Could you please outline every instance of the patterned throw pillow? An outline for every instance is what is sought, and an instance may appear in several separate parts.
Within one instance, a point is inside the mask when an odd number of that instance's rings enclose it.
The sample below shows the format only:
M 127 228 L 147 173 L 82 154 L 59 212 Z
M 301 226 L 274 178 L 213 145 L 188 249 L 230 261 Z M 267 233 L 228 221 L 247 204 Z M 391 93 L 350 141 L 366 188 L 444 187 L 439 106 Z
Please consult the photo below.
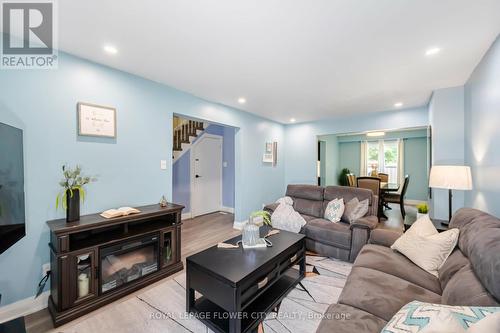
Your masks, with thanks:
M 447 326 L 456 326 L 454 333 L 459 333 L 460 331 L 456 332 L 460 327 L 465 332 L 473 332 L 467 329 L 473 326 L 484 318 L 494 313 L 500 312 L 500 307 L 453 306 L 425 303 L 417 301 L 413 301 L 402 307 L 389 321 L 386 326 L 382 329 L 381 333 L 406 333 L 445 332 L 439 327 L 443 320 L 451 320 L 455 321 Z
M 343 213 L 342 219 L 346 222 L 353 223 L 360 218 L 365 216 L 368 212 L 369 208 L 369 203 L 368 198 L 360 202 L 356 196 L 348 202 L 345 206 L 344 215 Z
M 329 202 L 325 210 L 324 217 L 326 219 L 330 221 L 335 223 L 340 221 L 342 216 L 343 215 L 345 206 L 344 205 L 343 199 L 339 199 L 337 198 Z

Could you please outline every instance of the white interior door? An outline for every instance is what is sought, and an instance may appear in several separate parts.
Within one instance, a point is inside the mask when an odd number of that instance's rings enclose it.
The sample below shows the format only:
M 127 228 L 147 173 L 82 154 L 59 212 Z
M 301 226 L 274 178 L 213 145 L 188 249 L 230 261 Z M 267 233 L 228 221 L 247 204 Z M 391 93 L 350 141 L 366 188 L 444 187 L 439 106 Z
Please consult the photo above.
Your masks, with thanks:
M 222 137 L 216 136 L 211 136 L 206 134 L 199 139 L 194 146 L 192 150 L 192 170 L 191 174 L 192 180 L 191 205 L 193 217 L 213 212 L 220 211 L 222 194 Z

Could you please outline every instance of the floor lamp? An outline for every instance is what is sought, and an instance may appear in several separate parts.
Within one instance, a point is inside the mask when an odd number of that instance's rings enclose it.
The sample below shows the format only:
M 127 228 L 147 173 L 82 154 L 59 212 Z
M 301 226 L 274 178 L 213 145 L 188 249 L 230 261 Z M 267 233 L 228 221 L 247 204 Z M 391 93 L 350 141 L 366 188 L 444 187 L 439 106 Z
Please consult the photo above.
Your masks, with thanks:
M 452 190 L 472 190 L 472 180 L 470 167 L 466 166 L 432 166 L 430 174 L 429 183 L 429 187 L 434 188 L 448 189 L 449 193 L 449 218 L 448 222 L 452 221 L 451 220 L 452 214 Z

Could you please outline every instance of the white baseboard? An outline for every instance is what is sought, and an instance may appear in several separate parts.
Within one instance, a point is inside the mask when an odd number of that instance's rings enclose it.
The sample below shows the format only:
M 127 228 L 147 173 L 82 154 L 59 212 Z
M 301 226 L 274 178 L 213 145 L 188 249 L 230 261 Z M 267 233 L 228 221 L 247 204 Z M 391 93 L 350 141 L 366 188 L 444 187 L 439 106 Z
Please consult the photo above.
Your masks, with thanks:
M 234 208 L 230 207 L 222 206 L 220 207 L 220 211 L 228 213 L 230 213 L 234 214 Z
M 237 230 L 243 230 L 244 225 L 249 221 L 247 220 L 243 221 L 234 221 L 233 224 L 233 228 Z
M 33 296 L 16 302 L 5 306 L 0 307 L 0 323 L 6 322 L 11 320 L 17 318 L 28 315 L 41 310 L 48 306 L 48 299 L 51 291 L 44 291 L 36 300 Z
M 187 212 L 189 213 L 183 213 L 181 216 L 181 220 L 191 219 L 192 217 L 192 216 L 191 212 Z
M 419 200 L 408 199 L 406 200 L 405 201 L 405 205 L 414 206 L 416 206 L 423 203 L 427 203 L 427 201 Z

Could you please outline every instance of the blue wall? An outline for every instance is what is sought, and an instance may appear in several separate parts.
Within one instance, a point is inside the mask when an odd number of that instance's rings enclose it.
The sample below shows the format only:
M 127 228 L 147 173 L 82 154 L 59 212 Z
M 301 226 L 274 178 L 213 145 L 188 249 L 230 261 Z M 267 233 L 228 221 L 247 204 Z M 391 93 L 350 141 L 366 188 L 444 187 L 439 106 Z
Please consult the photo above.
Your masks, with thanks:
M 338 157 L 340 165 L 339 170 L 339 174 L 342 169 L 347 168 L 356 176 L 360 176 L 361 156 L 361 144 L 358 140 L 358 142 L 340 142 L 339 145 L 339 157 Z
M 435 90 L 429 104 L 429 116 L 432 133 L 432 161 L 433 165 L 464 165 L 464 90 L 463 86 Z M 439 219 L 448 219 L 448 191 L 445 189 L 432 189 L 432 199 L 430 203 L 430 215 Z M 453 191 L 453 210 L 455 211 L 464 206 L 464 191 Z
M 204 133 L 221 136 L 223 139 L 223 148 L 222 161 L 227 163 L 227 167 L 223 167 L 222 174 L 222 205 L 226 208 L 234 208 L 235 186 L 234 180 L 235 174 L 235 129 L 231 127 L 223 126 L 215 124 L 211 124 L 205 129 Z M 187 213 L 191 212 L 190 202 L 191 198 L 190 191 L 190 158 L 191 150 L 189 150 L 173 163 L 173 188 L 172 193 L 173 197 L 173 201 L 185 205 L 183 213 Z M 201 136 L 192 141 L 195 143 Z
M 187 213 L 191 212 L 190 201 L 190 158 L 191 150 L 188 150 L 173 163 L 172 176 L 172 201 L 181 204 L 185 206 L 183 213 Z
M 173 112 L 239 128 L 235 137 L 235 218 L 239 221 L 245 220 L 252 210 L 261 209 L 261 204 L 271 202 L 284 193 L 284 160 L 283 149 L 278 149 L 278 165 L 274 167 L 261 163 L 266 141 L 278 141 L 278 147 L 283 147 L 285 129 L 282 125 L 239 110 L 212 103 L 163 85 L 65 54 L 61 51 L 58 70 L 20 70 L 2 71 L 0 75 L 0 121 L 23 129 L 25 137 L 25 186 L 26 190 L 27 236 L 0 256 L 0 288 L 3 305 L 34 295 L 41 273 L 41 265 L 49 261 L 47 220 L 64 217 L 64 212 L 55 210 L 55 197 L 59 190 L 58 183 L 61 177 L 60 166 L 65 163 L 81 164 L 87 173 L 98 176 L 99 180 L 87 188 L 87 199 L 82 208 L 82 214 L 99 212 L 109 208 L 127 205 L 136 206 L 158 202 L 162 194 L 172 199 L 172 177 L 171 168 Z M 76 104 L 80 101 L 117 107 L 117 139 L 77 137 Z M 160 160 L 167 160 L 167 170 L 160 170 Z
M 500 108 L 500 37 L 495 42 L 474 71 L 465 86 L 465 162 L 471 166 L 474 187 L 473 191 L 466 191 L 466 205 L 481 209 L 496 215 L 500 216 Z
M 428 201 L 428 181 L 429 163 L 427 158 L 428 150 L 427 137 L 416 137 L 414 138 L 410 138 L 404 139 L 404 172 L 410 176 L 410 182 L 407 191 L 406 198 L 412 200 Z
M 323 135 L 386 129 L 393 129 L 422 126 L 426 126 L 429 124 L 428 111 L 426 107 L 421 108 L 409 109 L 394 111 L 376 112 L 360 116 L 335 117 L 330 119 L 319 121 L 286 126 L 286 148 L 285 183 L 299 183 L 316 184 L 317 137 Z

